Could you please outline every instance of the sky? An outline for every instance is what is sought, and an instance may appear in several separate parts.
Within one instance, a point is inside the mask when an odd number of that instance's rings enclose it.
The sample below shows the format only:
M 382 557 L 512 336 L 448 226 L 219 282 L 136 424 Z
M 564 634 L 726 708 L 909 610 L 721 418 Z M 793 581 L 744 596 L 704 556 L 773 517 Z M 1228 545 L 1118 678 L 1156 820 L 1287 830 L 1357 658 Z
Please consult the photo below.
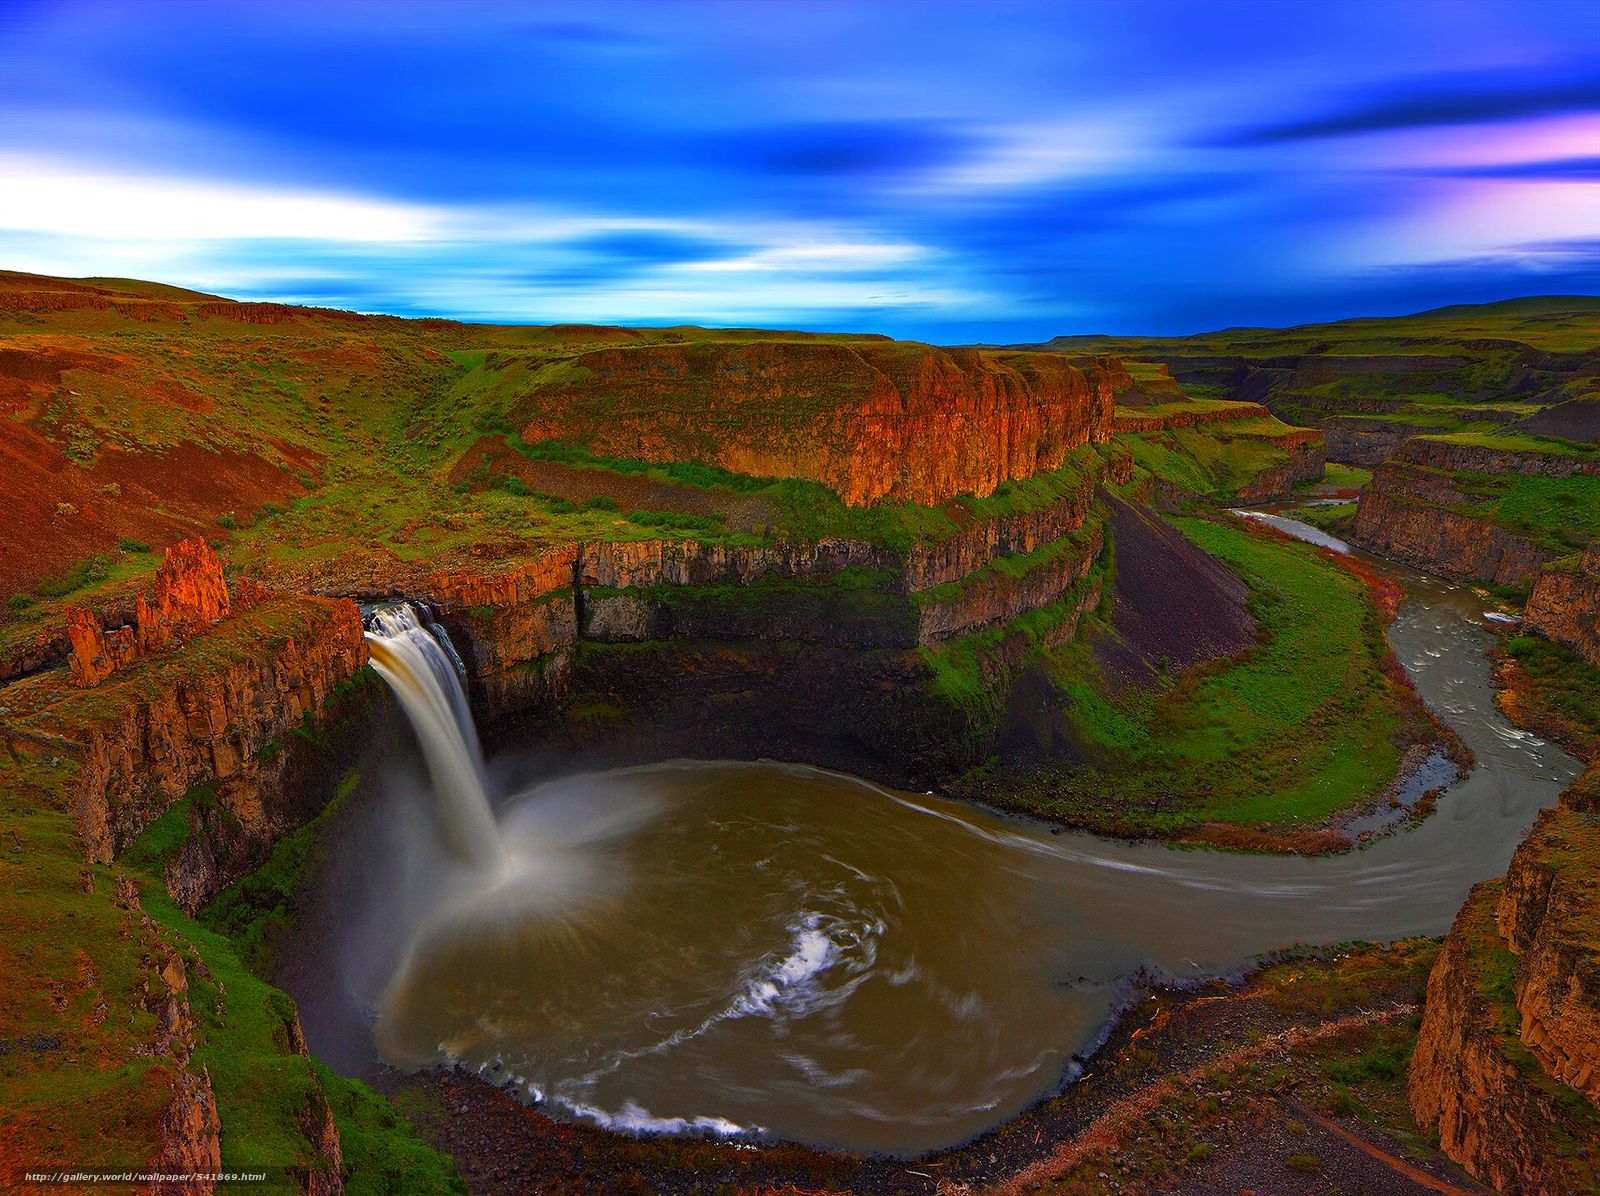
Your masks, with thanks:
M 1018 341 L 1089 332 L 1176 334 L 1243 324 L 1279 325 L 1535 294 L 1600 293 L 1600 4 L 1590 0 L 1344 0 L 915 3 L 824 0 L 489 2 L 6 0 L 0 7 L 0 267 L 54 274 L 150 278 L 239 297 L 502 322 L 694 323 L 882 332 L 936 342 Z

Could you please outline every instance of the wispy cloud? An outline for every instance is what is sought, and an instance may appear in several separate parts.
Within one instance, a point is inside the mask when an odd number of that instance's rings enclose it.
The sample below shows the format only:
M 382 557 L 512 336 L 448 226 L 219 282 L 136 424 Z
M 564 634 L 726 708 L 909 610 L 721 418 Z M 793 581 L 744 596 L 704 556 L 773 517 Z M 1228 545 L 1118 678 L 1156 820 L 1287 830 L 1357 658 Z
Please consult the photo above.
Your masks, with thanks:
M 1580 77 L 1554 81 L 1530 80 L 1524 75 L 1492 82 L 1476 75 L 1442 80 L 1428 79 L 1402 85 L 1392 94 L 1375 99 L 1361 98 L 1325 115 L 1267 125 L 1224 136 L 1220 143 L 1246 146 L 1265 145 L 1396 130 L 1508 121 L 1562 113 L 1600 111 L 1600 60 L 1587 64 Z

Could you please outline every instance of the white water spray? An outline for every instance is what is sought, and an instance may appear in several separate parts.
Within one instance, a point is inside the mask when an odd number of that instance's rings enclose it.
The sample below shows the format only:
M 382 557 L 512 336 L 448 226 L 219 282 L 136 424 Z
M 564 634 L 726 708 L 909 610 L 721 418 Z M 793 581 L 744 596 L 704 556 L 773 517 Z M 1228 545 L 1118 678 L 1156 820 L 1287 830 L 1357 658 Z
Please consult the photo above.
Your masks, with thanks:
M 438 799 L 437 810 L 450 849 L 471 865 L 482 868 L 498 864 L 504 855 L 501 838 L 487 794 L 483 759 L 459 672 L 465 670 L 442 628 L 436 634 L 417 607 L 406 603 L 378 610 L 370 616 L 366 633 L 372 667 L 394 692 L 416 731 Z

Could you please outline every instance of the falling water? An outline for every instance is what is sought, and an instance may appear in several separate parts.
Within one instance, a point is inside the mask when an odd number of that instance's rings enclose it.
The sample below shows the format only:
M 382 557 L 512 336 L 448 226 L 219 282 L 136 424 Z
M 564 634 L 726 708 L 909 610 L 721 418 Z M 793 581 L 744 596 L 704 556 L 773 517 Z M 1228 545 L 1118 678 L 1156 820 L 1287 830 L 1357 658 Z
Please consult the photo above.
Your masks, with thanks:
M 372 666 L 394 692 L 416 731 L 438 799 L 437 811 L 450 849 L 471 865 L 485 867 L 497 863 L 502 855 L 501 841 L 487 793 L 483 759 L 461 679 L 462 664 L 443 629 L 431 629 L 424 613 L 411 603 L 380 608 L 369 616 L 366 634 Z

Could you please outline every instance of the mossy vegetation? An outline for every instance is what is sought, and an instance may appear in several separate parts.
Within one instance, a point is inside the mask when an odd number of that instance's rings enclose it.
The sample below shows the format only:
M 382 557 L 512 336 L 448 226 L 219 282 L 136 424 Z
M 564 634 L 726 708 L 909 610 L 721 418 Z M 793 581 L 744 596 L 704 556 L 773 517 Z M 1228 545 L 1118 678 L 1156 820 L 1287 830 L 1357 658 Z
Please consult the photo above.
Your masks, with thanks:
M 1535 708 L 1525 711 L 1542 723 L 1556 723 L 1564 733 L 1561 737 L 1569 741 L 1576 739 L 1580 748 L 1586 746 L 1585 741 L 1600 745 L 1600 669 L 1565 646 L 1539 636 L 1521 635 L 1507 638 L 1502 649 L 1518 666 L 1528 683 L 1518 695 L 1518 705 L 1529 704 Z
M 1278 440 L 1295 429 L 1273 420 L 1227 422 L 1153 432 L 1123 434 L 1117 439 L 1131 449 L 1136 465 L 1162 481 L 1181 488 L 1211 502 L 1232 502 L 1266 470 L 1287 464 L 1291 456 Z
M 294 913 L 319 849 L 319 836 L 360 781 L 360 772 L 352 770 L 341 779 L 328 803 L 314 819 L 277 840 L 262 866 L 228 886 L 196 915 L 202 926 L 228 939 L 242 963 L 258 976 L 270 976 L 283 936 L 292 929 Z M 145 835 L 159 834 L 160 820 Z
M 356 1186 L 347 1190 L 374 1192 L 464 1193 L 453 1163 L 427 1146 L 394 1110 L 362 1084 L 338 1076 L 294 1049 L 296 1017 L 293 1001 L 248 968 L 232 940 L 183 915 L 167 897 L 158 878 L 144 874 L 140 888 L 143 907 L 189 958 L 188 999 L 196 1036 L 195 1062 L 206 1070 L 218 1102 L 223 1170 L 292 1169 L 302 1174 L 333 1171 L 333 1160 L 318 1152 L 307 1131 L 316 1127 L 318 1110 L 326 1105 L 339 1132 L 344 1168 Z

